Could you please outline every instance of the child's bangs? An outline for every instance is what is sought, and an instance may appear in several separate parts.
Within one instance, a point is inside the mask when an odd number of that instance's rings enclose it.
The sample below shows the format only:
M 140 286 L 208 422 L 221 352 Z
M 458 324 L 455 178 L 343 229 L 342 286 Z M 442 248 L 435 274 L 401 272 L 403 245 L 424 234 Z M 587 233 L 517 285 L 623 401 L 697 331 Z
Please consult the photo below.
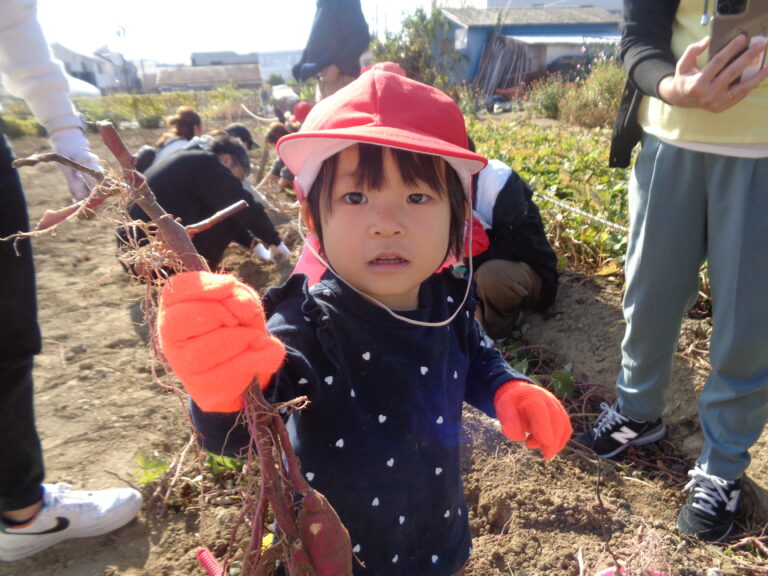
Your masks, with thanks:
M 443 196 L 446 191 L 445 161 L 440 157 L 394 148 L 387 148 L 393 155 L 401 177 L 406 186 L 417 187 L 419 180 Z M 384 159 L 385 148 L 379 145 L 358 143 L 359 159 L 355 174 L 356 184 L 362 188 L 377 190 L 381 189 L 385 186 Z

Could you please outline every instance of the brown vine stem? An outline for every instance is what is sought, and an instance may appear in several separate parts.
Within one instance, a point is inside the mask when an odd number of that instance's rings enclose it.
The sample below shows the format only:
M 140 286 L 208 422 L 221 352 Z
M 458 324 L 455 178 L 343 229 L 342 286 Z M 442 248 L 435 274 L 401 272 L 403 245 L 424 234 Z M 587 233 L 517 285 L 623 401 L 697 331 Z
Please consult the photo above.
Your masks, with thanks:
M 214 215 L 204 220 L 194 224 L 189 225 L 185 227 L 187 232 L 191 236 L 204 231 L 210 228 L 219 222 L 247 208 L 248 204 L 245 200 L 241 200 L 228 207 L 215 213 Z
M 115 180 L 107 177 L 100 171 L 89 168 L 57 153 L 43 153 L 15 160 L 12 165 L 14 168 L 31 167 L 41 163 L 55 162 L 83 173 L 94 179 L 97 184 L 87 198 L 58 210 L 46 210 L 35 228 L 35 232 L 45 231 L 76 215 L 89 213 L 101 204 L 109 197 L 120 193 L 120 188 Z M 14 234 L 6 238 L 0 238 L 0 242 L 24 237 L 31 234 Z
M 96 124 L 104 143 L 117 160 L 123 172 L 124 179 L 128 182 L 131 188 L 131 199 L 142 208 L 142 209 L 156 225 L 166 245 L 174 251 L 179 257 L 185 270 L 194 271 L 209 271 L 207 263 L 197 252 L 186 229 L 160 206 L 148 185 L 144 176 L 135 170 L 135 161 L 133 156 L 128 150 L 111 122 L 101 121 Z

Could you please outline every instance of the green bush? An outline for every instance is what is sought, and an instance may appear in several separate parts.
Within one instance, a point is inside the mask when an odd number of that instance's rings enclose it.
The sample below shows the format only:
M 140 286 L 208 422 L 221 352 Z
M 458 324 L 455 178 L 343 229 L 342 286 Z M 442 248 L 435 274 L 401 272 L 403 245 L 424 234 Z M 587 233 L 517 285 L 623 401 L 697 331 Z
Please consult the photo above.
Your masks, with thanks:
M 158 114 L 159 115 L 150 115 L 138 118 L 138 123 L 141 128 L 148 129 L 153 129 L 160 128 L 163 124 L 164 120 L 163 116 Z
M 33 135 L 40 136 L 46 135 L 45 129 L 32 117 L 26 117 L 10 116 L 4 113 L 3 120 L 4 128 L 3 132 L 10 138 L 16 138 Z
M 568 123 L 587 128 L 606 127 L 612 125 L 616 116 L 623 88 L 626 78 L 626 73 L 615 61 L 606 59 L 596 61 L 585 79 L 567 92 L 559 104 L 560 108 L 560 119 Z
M 569 90 L 569 85 L 565 83 L 562 76 L 558 73 L 550 74 L 539 80 L 532 82 L 529 86 L 527 95 L 527 99 L 534 112 L 547 118 L 558 119 L 560 116 L 560 103 L 566 95 Z

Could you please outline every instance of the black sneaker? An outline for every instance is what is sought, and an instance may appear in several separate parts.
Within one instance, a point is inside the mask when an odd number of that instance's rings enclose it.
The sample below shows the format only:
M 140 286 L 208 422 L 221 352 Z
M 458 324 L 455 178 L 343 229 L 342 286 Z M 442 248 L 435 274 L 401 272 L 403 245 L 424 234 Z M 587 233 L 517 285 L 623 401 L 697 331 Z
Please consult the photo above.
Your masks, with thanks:
M 686 503 L 682 508 L 677 518 L 677 526 L 680 531 L 703 541 L 716 542 L 721 541 L 728 537 L 734 526 L 734 518 L 739 506 L 741 493 L 742 479 L 728 481 L 720 477 L 706 474 L 698 466 L 688 473 L 691 479 L 683 490 L 691 492 Z
M 598 417 L 593 428 L 576 438 L 577 442 L 592 449 L 601 458 L 611 458 L 631 446 L 639 446 L 658 441 L 666 435 L 666 428 L 660 418 L 652 422 L 646 421 L 637 421 L 621 414 L 619 404 L 609 405 L 605 403 L 601 403 L 602 412 Z

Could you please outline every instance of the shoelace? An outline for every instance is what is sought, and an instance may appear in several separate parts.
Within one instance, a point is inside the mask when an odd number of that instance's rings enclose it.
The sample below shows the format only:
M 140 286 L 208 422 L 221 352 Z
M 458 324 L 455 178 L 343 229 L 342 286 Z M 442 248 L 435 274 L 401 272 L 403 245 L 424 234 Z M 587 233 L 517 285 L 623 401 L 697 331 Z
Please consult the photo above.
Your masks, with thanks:
M 693 500 L 692 507 L 696 508 L 710 515 L 715 515 L 715 509 L 721 502 L 727 505 L 730 497 L 726 494 L 725 490 L 729 488 L 729 481 L 717 476 L 705 474 L 700 468 L 696 468 L 687 472 L 691 479 L 683 489 L 683 492 L 693 491 Z
M 630 419 L 618 412 L 617 405 L 610 405 L 603 401 L 599 406 L 603 411 L 598 417 L 595 428 L 595 436 L 599 436 L 606 430 L 615 425 L 622 424 Z
M 44 506 L 48 508 L 53 509 L 64 503 L 65 498 L 67 506 L 74 506 L 82 507 L 90 502 L 87 495 L 79 496 L 77 493 L 70 491 L 71 485 L 63 482 L 61 482 L 52 486 L 45 494 Z

